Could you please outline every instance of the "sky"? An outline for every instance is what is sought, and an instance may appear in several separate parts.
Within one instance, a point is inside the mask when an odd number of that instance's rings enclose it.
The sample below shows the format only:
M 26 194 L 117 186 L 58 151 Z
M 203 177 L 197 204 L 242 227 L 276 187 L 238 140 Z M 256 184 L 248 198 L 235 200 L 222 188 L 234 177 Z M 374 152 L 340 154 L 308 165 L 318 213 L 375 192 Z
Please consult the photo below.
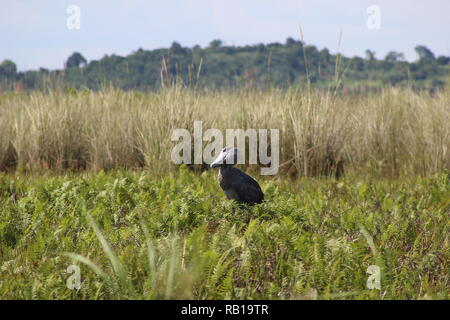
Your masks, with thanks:
M 403 52 L 407 60 L 412 61 L 417 58 L 413 47 L 420 44 L 427 46 L 437 55 L 450 55 L 450 0 L 369 0 L 314 0 L 166 0 L 162 1 L 146 0 L 95 0 L 0 0 L 0 60 L 9 59 L 15 62 L 20 71 L 37 69 L 41 67 L 52 69 L 62 68 L 67 57 L 77 50 L 88 60 L 99 59 L 106 54 L 128 55 L 139 48 L 152 49 L 170 46 L 174 40 L 185 46 L 200 45 L 205 48 L 211 40 L 219 39 L 228 45 L 241 45 L 277 42 L 284 43 L 287 37 L 300 38 L 299 26 L 301 26 L 304 41 L 321 49 L 326 47 L 333 53 L 338 51 L 347 56 L 363 56 L 366 49 L 375 50 L 377 58 L 382 58 L 391 50 Z M 73 12 L 66 11 L 72 5 L 78 6 L 80 12 L 78 20 L 74 20 Z M 79 29 L 68 29 L 68 21 L 79 21 Z M 338 46 L 341 29 L 342 37 Z M 375 11 L 369 9 L 375 5 Z

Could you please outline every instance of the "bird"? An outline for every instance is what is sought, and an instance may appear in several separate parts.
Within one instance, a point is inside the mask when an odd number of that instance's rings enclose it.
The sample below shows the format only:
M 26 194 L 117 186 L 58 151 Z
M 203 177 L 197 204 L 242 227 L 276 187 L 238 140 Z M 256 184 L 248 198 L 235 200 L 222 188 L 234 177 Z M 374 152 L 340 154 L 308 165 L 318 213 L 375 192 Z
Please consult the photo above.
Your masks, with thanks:
M 238 149 L 235 147 L 224 147 L 221 151 L 217 158 L 210 165 L 211 168 L 219 167 L 218 181 L 220 186 L 225 193 L 228 199 L 234 200 L 241 204 L 245 204 L 252 205 L 260 203 L 264 200 L 264 195 L 258 182 L 250 176 L 233 166 L 237 161 Z

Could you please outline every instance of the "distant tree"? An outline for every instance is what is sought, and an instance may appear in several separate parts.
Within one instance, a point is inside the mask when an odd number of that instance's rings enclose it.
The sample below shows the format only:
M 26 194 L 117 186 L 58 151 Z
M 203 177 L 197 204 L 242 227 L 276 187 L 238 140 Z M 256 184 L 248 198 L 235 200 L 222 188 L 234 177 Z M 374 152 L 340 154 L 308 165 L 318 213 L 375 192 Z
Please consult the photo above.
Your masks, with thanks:
M 13 61 L 9 60 L 4 60 L 0 65 L 0 76 L 2 76 L 7 78 L 11 78 L 15 77 L 16 73 L 17 73 L 17 69 L 16 65 Z
M 415 50 L 419 57 L 419 60 L 424 61 L 428 61 L 435 60 L 435 56 L 433 52 L 425 46 L 421 45 L 415 47 Z
M 261 43 L 256 45 L 256 50 L 260 52 L 265 52 L 266 50 L 266 48 L 264 44 Z
M 212 40 L 209 45 L 210 48 L 212 48 L 216 49 L 221 47 L 223 43 L 222 42 L 221 40 L 217 39 L 213 40 Z
M 87 60 L 80 54 L 81 53 L 75 52 L 68 58 L 65 64 L 66 69 L 67 68 L 71 68 L 73 67 L 78 68 L 83 65 L 85 65 L 87 64 Z
M 393 51 L 389 51 L 391 52 L 388 52 L 385 58 L 385 61 L 389 63 L 395 63 L 395 62 L 404 60 L 404 54 L 402 53 L 397 52 Z
M 187 50 L 181 46 L 178 42 L 173 42 L 170 48 L 171 52 L 174 54 L 186 54 L 187 52 Z
M 355 57 L 351 60 L 353 60 L 353 65 L 356 71 L 360 72 L 364 70 L 364 60 L 362 58 L 358 57 Z
M 318 65 L 320 59 L 320 55 L 319 52 L 315 46 L 311 45 L 308 45 L 304 47 L 304 51 L 308 60 L 307 59 L 308 65 L 308 67 L 310 67 Z
M 368 49 L 365 51 L 366 57 L 366 59 L 370 61 L 376 60 L 375 54 L 376 54 L 375 52 Z
M 442 65 L 446 65 L 450 64 L 450 57 L 446 56 L 440 56 L 435 60 L 439 63 L 438 64 Z
M 269 48 L 277 48 L 282 47 L 282 44 L 277 42 L 273 42 L 275 43 L 270 43 L 266 46 Z
M 292 37 L 288 37 L 286 40 L 286 44 L 287 46 L 294 45 L 297 43 Z

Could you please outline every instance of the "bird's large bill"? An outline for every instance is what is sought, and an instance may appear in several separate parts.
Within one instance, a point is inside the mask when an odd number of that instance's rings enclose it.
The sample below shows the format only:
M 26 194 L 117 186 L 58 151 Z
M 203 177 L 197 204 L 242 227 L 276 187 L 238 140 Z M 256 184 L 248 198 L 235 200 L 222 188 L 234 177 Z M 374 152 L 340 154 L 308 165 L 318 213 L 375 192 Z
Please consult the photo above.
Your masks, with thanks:
M 234 164 L 236 150 L 232 147 L 228 147 L 223 149 L 216 159 L 210 165 L 211 169 L 212 168 L 218 167 L 224 164 Z

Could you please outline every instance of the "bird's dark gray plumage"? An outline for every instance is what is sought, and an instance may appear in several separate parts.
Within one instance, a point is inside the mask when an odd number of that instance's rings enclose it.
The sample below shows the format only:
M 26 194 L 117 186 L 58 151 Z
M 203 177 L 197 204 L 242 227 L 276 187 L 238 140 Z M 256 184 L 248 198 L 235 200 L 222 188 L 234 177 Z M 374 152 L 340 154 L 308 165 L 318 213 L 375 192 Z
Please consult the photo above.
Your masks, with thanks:
M 257 203 L 261 203 L 264 199 L 264 195 L 257 181 L 248 175 L 233 166 L 237 161 L 237 148 L 228 147 L 223 149 L 221 153 L 215 161 L 211 164 L 211 168 L 220 167 L 218 180 L 220 186 L 224 191 L 227 197 L 236 201 L 239 203 L 243 203 L 252 205 Z

